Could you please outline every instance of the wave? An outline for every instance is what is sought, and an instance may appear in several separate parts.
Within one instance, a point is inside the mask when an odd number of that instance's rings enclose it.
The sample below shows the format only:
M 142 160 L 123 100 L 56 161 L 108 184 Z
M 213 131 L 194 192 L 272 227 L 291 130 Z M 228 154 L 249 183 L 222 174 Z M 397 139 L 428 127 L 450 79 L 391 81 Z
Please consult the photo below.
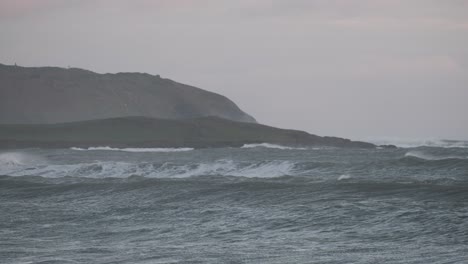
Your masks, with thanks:
M 78 151 L 113 151 L 132 152 L 139 152 L 143 153 L 148 152 L 182 152 L 195 150 L 192 148 L 112 148 L 107 146 L 105 147 L 98 147 L 80 148 L 74 147 L 70 148 L 70 149 Z
M 33 168 L 30 167 L 22 169 L 0 168 L 0 175 L 19 176 L 39 176 L 49 178 L 60 178 L 69 176 L 74 177 L 97 178 L 125 178 L 133 176 L 139 176 L 151 178 L 186 178 L 196 176 L 235 176 L 255 178 L 270 178 L 284 176 L 291 176 L 300 174 L 301 170 L 297 168 L 295 163 L 288 161 L 239 162 L 235 162 L 231 160 L 218 160 L 213 162 L 201 163 L 177 164 L 169 162 L 163 163 L 137 163 L 115 162 L 100 162 L 73 164 L 57 165 L 52 164 L 37 166 Z
M 457 155 L 440 156 L 431 154 L 421 151 L 410 151 L 405 154 L 405 157 L 411 157 L 426 160 L 436 161 L 439 160 L 449 160 L 454 159 L 463 160 L 468 159 L 468 157 L 466 156 L 455 156 Z
M 232 182 L 242 181 L 250 179 L 268 179 L 288 183 L 292 182 L 312 184 L 335 184 L 362 183 L 375 181 L 383 186 L 387 184 L 399 184 L 404 186 L 408 184 L 441 185 L 462 185 L 468 188 L 466 180 L 462 175 L 431 173 L 427 171 L 420 173 L 413 171 L 412 175 L 402 174 L 400 168 L 387 170 L 381 168 L 388 166 L 402 165 L 406 166 L 406 162 L 427 163 L 411 158 L 404 158 L 402 163 L 398 160 L 393 160 L 393 163 L 376 164 L 380 171 L 376 170 L 376 166 L 370 169 L 374 172 L 370 175 L 355 168 L 343 168 L 331 169 L 336 167 L 333 163 L 327 164 L 328 169 L 323 170 L 314 168 L 309 162 L 300 162 L 275 160 L 265 161 L 236 161 L 229 159 L 225 159 L 206 162 L 182 163 L 166 162 L 140 162 L 134 163 L 110 161 L 98 161 L 75 164 L 55 164 L 17 165 L 10 167 L 0 166 L 0 175 L 7 177 L 18 177 L 22 179 L 41 182 L 44 180 L 59 184 L 63 182 L 79 182 L 88 180 L 131 181 L 141 179 L 179 180 L 200 177 L 209 181 L 223 179 Z M 458 162 L 457 168 L 464 168 L 465 161 L 458 161 L 448 160 L 447 163 Z M 435 165 L 441 162 L 429 161 Z
M 389 138 L 387 139 L 365 139 L 365 141 L 370 142 L 377 145 L 394 145 L 400 148 L 407 148 L 428 147 L 451 148 L 468 148 L 468 141 L 458 140 L 433 139 L 407 139 Z
M 34 155 L 18 152 L 8 152 L 6 153 L 1 153 L 0 156 L 0 168 L 10 168 L 14 167 L 30 165 L 34 164 L 43 163 L 43 160 L 39 157 Z
M 351 179 L 351 175 L 347 174 L 342 174 L 344 175 L 339 176 L 337 180 L 338 180 L 338 181 Z
M 275 149 L 288 150 L 307 150 L 307 148 L 297 148 L 285 146 L 273 144 L 267 143 L 261 143 L 257 144 L 246 144 L 241 147 L 242 148 L 256 148 L 258 147 Z

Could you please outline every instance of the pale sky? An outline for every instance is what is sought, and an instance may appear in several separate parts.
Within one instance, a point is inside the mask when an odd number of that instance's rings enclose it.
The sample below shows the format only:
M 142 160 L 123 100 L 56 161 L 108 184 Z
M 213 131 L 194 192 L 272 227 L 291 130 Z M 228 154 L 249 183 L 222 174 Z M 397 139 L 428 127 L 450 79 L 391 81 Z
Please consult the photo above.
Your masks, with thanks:
M 152 0 L 0 0 L 0 63 L 27 66 L 41 66 L 80 67 L 101 73 L 112 72 L 146 72 L 222 94 L 230 98 L 261 123 L 286 128 L 302 129 L 314 134 L 348 137 L 355 139 L 387 137 L 468 139 L 468 0 Z

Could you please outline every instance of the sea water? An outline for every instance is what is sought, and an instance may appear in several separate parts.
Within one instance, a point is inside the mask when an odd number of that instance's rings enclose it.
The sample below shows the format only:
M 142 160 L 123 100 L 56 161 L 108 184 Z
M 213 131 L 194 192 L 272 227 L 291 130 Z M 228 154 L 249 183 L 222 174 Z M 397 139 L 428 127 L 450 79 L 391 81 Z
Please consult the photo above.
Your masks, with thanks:
M 0 263 L 468 263 L 468 148 L 463 143 L 450 141 L 450 145 L 437 145 L 384 149 L 295 148 L 265 144 L 247 145 L 242 148 L 195 149 L 118 149 L 101 146 L 92 148 L 0 150 L 0 259 Z

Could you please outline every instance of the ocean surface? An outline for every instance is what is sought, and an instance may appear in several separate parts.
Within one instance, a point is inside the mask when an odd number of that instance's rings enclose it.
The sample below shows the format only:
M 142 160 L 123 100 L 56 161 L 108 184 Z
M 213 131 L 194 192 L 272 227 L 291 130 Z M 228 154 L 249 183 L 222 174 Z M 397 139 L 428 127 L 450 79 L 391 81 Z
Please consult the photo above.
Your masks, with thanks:
M 468 142 L 446 142 L 406 145 L 397 149 L 375 149 L 291 148 L 267 144 L 249 145 L 239 148 L 203 149 L 118 149 L 106 147 L 61 149 L 0 150 L 0 263 L 281 263 L 468 263 Z

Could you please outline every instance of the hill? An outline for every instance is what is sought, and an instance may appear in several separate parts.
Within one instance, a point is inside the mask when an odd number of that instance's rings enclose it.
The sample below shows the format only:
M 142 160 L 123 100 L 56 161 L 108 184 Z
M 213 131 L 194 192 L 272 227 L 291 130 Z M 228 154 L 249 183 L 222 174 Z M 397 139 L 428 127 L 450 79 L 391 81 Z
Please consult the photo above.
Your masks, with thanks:
M 233 102 L 224 96 L 170 80 L 144 73 L 133 73 L 99 74 L 86 70 L 74 68 L 68 69 L 53 67 L 27 67 L 11 66 L 0 64 L 0 124 L 46 124 L 134 116 L 170 119 L 181 119 L 214 116 L 241 122 L 255 122 L 255 119 L 244 112 Z

